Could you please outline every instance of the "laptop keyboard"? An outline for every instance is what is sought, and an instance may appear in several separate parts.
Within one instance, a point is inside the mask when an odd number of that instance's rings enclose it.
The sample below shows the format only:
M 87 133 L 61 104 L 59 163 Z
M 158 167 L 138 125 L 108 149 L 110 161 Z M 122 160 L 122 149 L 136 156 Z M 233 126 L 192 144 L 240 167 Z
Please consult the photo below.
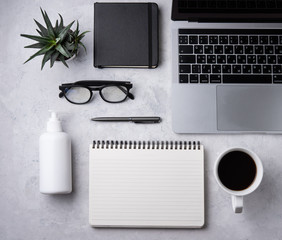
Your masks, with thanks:
M 178 41 L 179 41 L 179 83 L 191 83 L 196 84 L 201 83 L 205 84 L 210 83 L 214 83 L 218 84 L 222 83 L 233 84 L 239 83 L 256 84 L 261 84 L 282 83 L 282 30 L 268 30 L 238 29 L 228 30 L 223 29 L 219 30 L 211 29 L 179 29 Z

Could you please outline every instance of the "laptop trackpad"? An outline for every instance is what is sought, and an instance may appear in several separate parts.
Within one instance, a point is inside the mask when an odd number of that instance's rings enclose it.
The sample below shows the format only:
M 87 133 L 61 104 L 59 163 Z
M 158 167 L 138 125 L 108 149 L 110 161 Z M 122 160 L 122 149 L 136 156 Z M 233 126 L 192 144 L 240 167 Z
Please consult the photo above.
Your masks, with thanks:
M 266 86 L 234 86 L 236 85 L 230 86 L 223 85 L 221 86 L 217 86 L 217 127 L 219 131 L 282 131 L 282 88 L 276 85 Z

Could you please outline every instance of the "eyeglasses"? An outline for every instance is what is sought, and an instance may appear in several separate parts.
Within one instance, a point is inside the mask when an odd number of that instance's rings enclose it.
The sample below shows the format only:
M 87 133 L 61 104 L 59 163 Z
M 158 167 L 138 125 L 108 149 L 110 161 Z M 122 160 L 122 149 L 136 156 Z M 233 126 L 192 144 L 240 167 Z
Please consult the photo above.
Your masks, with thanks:
M 101 98 L 105 101 L 109 103 L 119 103 L 125 101 L 127 97 L 133 100 L 134 99 L 134 95 L 128 91 L 134 86 L 130 82 L 122 81 L 96 81 L 79 81 L 78 82 L 62 84 L 59 88 L 61 91 L 59 95 L 60 98 L 64 97 L 70 102 L 74 104 L 85 104 L 91 101 L 93 95 L 93 91 L 99 91 Z

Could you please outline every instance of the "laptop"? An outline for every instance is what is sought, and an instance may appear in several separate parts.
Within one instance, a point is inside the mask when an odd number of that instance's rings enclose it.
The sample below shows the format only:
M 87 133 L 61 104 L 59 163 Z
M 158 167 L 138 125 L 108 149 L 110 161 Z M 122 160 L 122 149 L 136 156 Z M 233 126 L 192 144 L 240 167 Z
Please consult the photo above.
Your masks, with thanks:
M 172 73 L 172 123 L 174 132 L 181 133 L 282 133 L 282 4 L 282 0 L 173 0 L 172 7 Z

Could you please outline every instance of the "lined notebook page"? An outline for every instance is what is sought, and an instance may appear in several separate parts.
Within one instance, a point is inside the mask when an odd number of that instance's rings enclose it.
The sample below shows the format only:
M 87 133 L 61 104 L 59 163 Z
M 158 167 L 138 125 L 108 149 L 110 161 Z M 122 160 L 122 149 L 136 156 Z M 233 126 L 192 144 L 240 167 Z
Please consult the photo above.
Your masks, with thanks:
M 194 150 L 156 149 L 93 149 L 92 144 L 90 147 L 90 165 L 89 169 L 90 173 L 90 197 L 89 201 L 90 209 L 90 225 L 97 227 L 173 227 L 177 228 L 196 227 L 202 227 L 204 223 L 204 153 L 202 144 Z

